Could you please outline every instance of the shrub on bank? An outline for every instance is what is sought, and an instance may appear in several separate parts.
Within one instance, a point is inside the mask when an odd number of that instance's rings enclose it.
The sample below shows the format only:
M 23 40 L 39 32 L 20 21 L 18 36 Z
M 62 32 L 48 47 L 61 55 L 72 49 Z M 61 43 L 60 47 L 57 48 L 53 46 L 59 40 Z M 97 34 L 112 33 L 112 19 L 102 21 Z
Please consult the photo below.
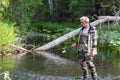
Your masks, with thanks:
M 120 52 L 120 37 L 119 33 L 120 35 L 119 31 L 115 30 L 114 31 L 108 30 L 110 31 L 101 31 L 101 33 L 99 35 L 99 45 L 100 43 L 99 47 L 108 51 L 107 53 L 110 57 L 110 55 L 114 56 L 118 56 L 118 55 Z M 114 54 L 112 54 L 113 51 Z
M 0 23 L 0 53 L 5 54 L 7 54 L 5 53 L 10 51 L 9 45 L 14 43 L 16 34 L 15 35 L 15 30 L 14 26 L 13 28 L 14 24 L 9 24 L 1 22 Z

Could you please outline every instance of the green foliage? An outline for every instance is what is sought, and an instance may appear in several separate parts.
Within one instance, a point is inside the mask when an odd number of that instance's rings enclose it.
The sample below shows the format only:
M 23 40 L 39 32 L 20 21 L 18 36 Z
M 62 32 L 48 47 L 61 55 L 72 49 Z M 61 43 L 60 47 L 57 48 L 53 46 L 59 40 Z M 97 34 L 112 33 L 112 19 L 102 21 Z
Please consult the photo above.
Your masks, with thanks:
M 15 22 L 19 27 L 20 31 L 23 31 L 20 33 L 26 33 L 27 31 L 31 31 L 30 28 L 37 30 L 32 26 L 33 24 L 37 25 L 37 29 L 39 25 L 49 27 L 47 28 L 52 28 L 48 26 L 51 26 L 51 24 L 54 29 L 56 29 L 55 28 L 52 23 L 39 23 L 39 22 L 43 21 L 60 22 L 66 22 L 79 23 L 79 17 L 83 16 L 89 16 L 91 19 L 91 15 L 102 15 L 101 11 L 102 12 L 106 14 L 107 13 L 111 14 L 111 12 L 115 12 L 119 9 L 118 6 L 120 2 L 119 0 L 114 0 L 114 6 L 113 4 L 113 0 L 109 0 L 103 1 L 100 0 L 93 2 L 93 0 L 59 0 L 51 0 L 53 4 L 53 9 L 51 14 L 50 9 L 49 1 L 47 0 L 2 0 L 0 5 L 2 5 L 2 7 L 0 9 L 3 10 L 2 13 L 3 14 L 2 19 L 4 18 L 5 21 Z M 56 25 L 54 24 L 56 27 L 57 23 Z M 4 11 L 3 9 L 4 7 Z M 57 26 L 56 28 L 58 28 Z
M 10 76 L 9 71 L 5 71 L 1 73 L 0 76 L 4 74 L 4 80 L 12 80 L 9 76 L 9 74 Z
M 71 15 L 75 17 L 74 20 L 77 21 L 80 19 L 78 18 L 84 15 L 89 15 L 90 12 L 93 11 L 92 3 L 91 0 L 70 0 L 69 3 L 68 7 L 69 5 L 69 10 L 67 11 L 69 11 Z
M 102 28 L 103 29 L 99 31 L 98 29 L 99 39 L 99 46 L 101 49 L 102 47 L 104 51 L 105 48 L 105 51 L 108 51 L 106 55 L 111 56 L 111 55 L 114 56 L 118 56 L 118 55 L 120 52 L 120 37 L 119 33 L 120 35 L 118 25 L 115 26 L 111 25 L 113 26 L 109 26 L 111 28 L 107 28 L 109 27 L 105 25 L 103 25 Z M 111 54 L 112 51 L 114 54 Z
M 75 29 L 78 28 L 78 25 L 77 24 L 71 24 L 71 23 L 52 23 L 52 22 L 39 22 L 39 23 L 36 23 L 31 25 L 32 27 L 31 27 L 31 30 L 33 34 L 37 32 L 40 35 L 41 34 L 45 36 L 42 38 L 42 36 L 40 37 L 37 36 L 37 33 L 36 36 L 34 36 L 34 38 L 31 35 L 30 38 L 28 39 L 29 42 L 31 40 L 31 42 L 30 43 L 32 43 L 33 40 L 35 44 L 35 42 L 38 42 L 37 44 L 39 43 L 39 45 L 42 45 L 53 40 L 56 39 L 61 36 L 72 31 Z M 36 41 L 34 39 L 38 40 L 38 41 Z M 42 39 L 39 39 L 39 38 L 42 38 Z M 67 43 L 64 44 L 67 45 Z M 43 41 L 42 39 L 44 39 Z M 46 41 L 46 40 L 48 40 Z
M 21 30 L 22 28 L 25 31 L 29 30 L 30 26 L 31 28 L 30 24 L 33 22 L 35 23 L 41 21 L 46 21 L 61 22 L 65 22 L 63 21 L 70 22 L 74 22 L 78 23 L 79 17 L 84 16 L 82 15 L 91 17 L 93 15 L 111 15 L 113 13 L 117 12 L 119 10 L 119 6 L 120 2 L 119 0 L 107 0 L 103 1 L 99 0 L 98 1 L 90 0 L 50 0 L 52 1 L 53 9 L 51 14 L 50 9 L 49 1 L 47 0 L 1 0 L 1 3 L 2 7 L 0 9 L 3 10 L 3 7 L 4 9 L 3 18 L 17 23 L 18 27 L 19 25 Z M 4 4 L 4 8 L 3 6 Z
M 27 31 L 29 27 L 31 22 L 31 18 L 34 14 L 35 13 L 35 9 L 39 6 L 43 4 L 42 3 L 41 0 L 35 0 L 37 1 L 31 0 L 16 0 L 18 1 L 14 0 L 11 0 L 10 3 L 10 7 L 7 9 L 6 10 L 4 13 L 4 19 L 7 20 L 7 19 L 13 22 L 17 22 L 16 23 L 19 27 L 20 30 Z
M 53 10 L 51 15 L 50 8 L 48 0 L 44 0 L 43 3 L 42 7 L 37 10 L 39 11 L 36 11 L 36 13 L 35 18 L 37 14 L 38 17 L 40 18 L 36 18 L 35 21 L 32 22 L 39 21 L 45 21 L 60 22 L 65 22 L 63 21 L 70 22 L 75 22 L 79 20 L 79 16 L 80 17 L 84 15 L 89 15 L 89 13 L 87 12 L 93 11 L 92 2 L 87 0 L 51 0 L 53 4 L 52 3 L 53 7 Z
M 9 24 L 1 22 L 0 23 L 0 51 L 4 52 L 2 53 L 5 54 L 5 52 L 9 51 L 10 47 L 9 49 L 9 44 L 13 44 L 15 40 L 15 35 L 16 37 L 15 31 L 13 26 L 15 25 L 13 24 Z
M 59 23 L 45 22 L 41 22 L 37 23 L 33 23 L 31 26 L 31 30 L 36 32 L 49 33 L 54 33 L 52 34 L 59 32 L 65 31 L 65 28 L 68 32 L 69 30 L 70 32 L 71 27 L 72 28 L 76 28 L 79 26 L 77 24 L 67 23 Z M 70 29 L 67 29 L 66 28 L 69 28 L 70 28 Z
M 120 47 L 120 34 L 119 36 L 120 33 L 116 31 L 104 31 L 106 32 L 102 32 L 102 34 L 100 36 L 100 43 L 104 44 L 108 43 L 110 45 L 108 46 L 115 47 Z
M 119 10 L 120 6 L 120 0 L 105 0 L 107 1 L 102 1 L 100 6 L 102 7 L 102 11 L 106 11 L 103 13 L 106 15 L 110 14 L 108 15 L 115 15 L 115 13 Z
M 6 71 L 4 73 L 4 80 L 11 80 L 10 76 L 9 78 L 9 73 L 10 72 Z
M 3 13 L 5 10 L 5 9 L 9 7 L 9 0 L 0 0 L 0 18 L 2 18 L 3 14 Z
M 112 46 L 111 47 L 113 46 L 114 47 L 120 47 L 120 34 L 119 36 L 120 33 L 116 31 L 112 31 L 114 32 L 109 32 L 108 37 L 109 38 L 108 41 L 110 45 L 108 46 Z M 111 38 L 111 36 L 112 36 L 112 37 Z

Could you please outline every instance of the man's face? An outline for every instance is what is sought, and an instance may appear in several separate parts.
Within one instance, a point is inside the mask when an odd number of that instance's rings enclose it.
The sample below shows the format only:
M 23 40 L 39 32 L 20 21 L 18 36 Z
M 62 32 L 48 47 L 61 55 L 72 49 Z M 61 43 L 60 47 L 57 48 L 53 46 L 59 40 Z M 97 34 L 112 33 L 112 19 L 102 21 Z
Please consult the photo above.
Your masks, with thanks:
M 83 27 L 87 27 L 88 23 L 86 21 L 82 20 L 80 22 Z

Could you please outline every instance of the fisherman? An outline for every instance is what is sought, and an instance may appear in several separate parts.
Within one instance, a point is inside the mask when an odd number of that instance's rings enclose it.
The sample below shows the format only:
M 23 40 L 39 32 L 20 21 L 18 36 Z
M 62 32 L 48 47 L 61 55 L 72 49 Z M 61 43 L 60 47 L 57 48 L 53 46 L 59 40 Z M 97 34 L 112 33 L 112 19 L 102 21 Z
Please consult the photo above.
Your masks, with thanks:
M 80 18 L 80 22 L 82 26 L 79 32 L 79 37 L 77 43 L 74 43 L 70 46 L 75 47 L 77 46 L 77 50 L 80 64 L 83 71 L 83 78 L 84 76 L 83 80 L 87 80 L 91 79 L 89 77 L 89 71 L 87 70 L 90 70 L 93 80 L 99 80 L 98 77 L 95 66 L 93 62 L 93 59 L 94 57 L 97 53 L 97 41 L 98 37 L 97 32 L 95 29 L 95 27 L 92 27 L 89 23 L 89 18 L 85 16 L 84 16 Z

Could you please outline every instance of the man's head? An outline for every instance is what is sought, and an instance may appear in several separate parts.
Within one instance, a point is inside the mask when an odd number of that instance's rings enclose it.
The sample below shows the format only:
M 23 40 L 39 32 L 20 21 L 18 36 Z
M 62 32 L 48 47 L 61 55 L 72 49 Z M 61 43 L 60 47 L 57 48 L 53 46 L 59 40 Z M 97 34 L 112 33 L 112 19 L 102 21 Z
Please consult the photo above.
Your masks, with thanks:
M 80 22 L 83 27 L 89 27 L 89 18 L 85 16 L 84 16 L 80 18 Z

